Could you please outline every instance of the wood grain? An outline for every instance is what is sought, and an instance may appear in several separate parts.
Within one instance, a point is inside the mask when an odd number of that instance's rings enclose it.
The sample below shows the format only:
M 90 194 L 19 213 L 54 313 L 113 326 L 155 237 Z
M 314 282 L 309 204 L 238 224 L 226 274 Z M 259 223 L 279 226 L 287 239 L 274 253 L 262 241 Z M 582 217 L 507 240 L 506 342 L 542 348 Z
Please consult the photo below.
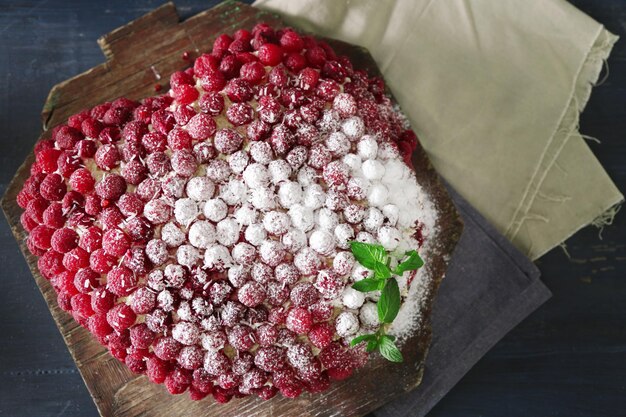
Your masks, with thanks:
M 209 401 L 193 402 L 186 395 L 172 396 L 161 386 L 150 383 L 145 377 L 135 375 L 115 359 L 85 330 L 57 306 L 55 291 L 37 271 L 35 256 L 30 255 L 25 245 L 26 234 L 19 221 L 21 211 L 14 199 L 28 175 L 33 156 L 32 151 L 8 187 L 2 202 L 2 207 L 28 264 L 101 415 L 106 416 L 204 416 L 219 414 L 226 416 L 258 416 L 277 415 L 328 416 L 334 415 L 361 416 L 373 410 L 401 393 L 415 388 L 420 383 L 430 338 L 429 326 L 425 323 L 422 331 L 407 342 L 404 348 L 405 364 L 391 366 L 381 358 L 372 361 L 348 380 L 334 385 L 324 395 L 304 395 L 295 400 L 278 397 L 266 402 L 253 398 L 235 400 L 224 406 Z M 251 27 L 260 20 L 279 26 L 281 21 L 275 16 L 236 2 L 227 2 L 181 22 L 173 3 L 168 3 L 146 15 L 100 38 L 98 42 L 107 58 L 106 62 L 53 87 L 42 112 L 43 137 L 47 136 L 50 128 L 66 120 L 68 116 L 87 107 L 122 96 L 137 99 L 152 95 L 155 83 L 164 84 L 171 73 L 189 65 L 181 58 L 183 52 L 190 51 L 196 54 L 208 50 L 217 34 Z M 428 267 L 433 277 L 430 302 L 425 305 L 423 315 L 428 318 L 434 296 L 445 271 L 449 256 L 460 235 L 462 226 L 456 211 L 422 148 L 418 147 L 414 157 L 419 182 L 430 195 L 440 212 L 439 235 L 432 238 L 439 243 L 428 256 L 430 260 Z M 366 50 L 335 41 L 330 41 L 337 50 L 350 56 L 356 67 L 366 69 L 372 74 L 379 74 L 374 62 Z

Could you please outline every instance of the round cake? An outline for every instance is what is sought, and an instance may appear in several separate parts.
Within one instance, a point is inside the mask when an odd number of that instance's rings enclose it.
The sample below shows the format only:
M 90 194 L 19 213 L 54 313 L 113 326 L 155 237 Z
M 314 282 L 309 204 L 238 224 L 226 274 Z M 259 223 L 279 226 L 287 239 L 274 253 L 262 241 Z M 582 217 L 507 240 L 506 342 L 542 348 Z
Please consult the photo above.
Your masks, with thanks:
M 416 253 L 428 243 L 437 215 L 417 182 L 409 160 L 418 141 L 401 113 L 386 94 L 383 80 L 353 68 L 349 58 L 337 55 L 327 43 L 286 28 L 276 30 L 263 23 L 216 39 L 212 51 L 198 57 L 190 68 L 171 74 L 169 92 L 137 101 L 121 98 L 82 111 L 53 129 L 51 138 L 37 143 L 31 173 L 18 197 L 29 250 L 37 257 L 39 270 L 58 293 L 58 303 L 132 371 L 164 385 L 173 395 L 188 391 L 196 401 L 210 395 L 220 402 L 252 394 L 267 400 L 278 393 L 293 399 L 305 391 L 320 393 L 366 364 L 373 350 L 393 361 L 402 360 L 393 340 L 415 327 L 411 313 L 420 302 L 409 297 L 416 284 L 416 270 L 422 263 Z

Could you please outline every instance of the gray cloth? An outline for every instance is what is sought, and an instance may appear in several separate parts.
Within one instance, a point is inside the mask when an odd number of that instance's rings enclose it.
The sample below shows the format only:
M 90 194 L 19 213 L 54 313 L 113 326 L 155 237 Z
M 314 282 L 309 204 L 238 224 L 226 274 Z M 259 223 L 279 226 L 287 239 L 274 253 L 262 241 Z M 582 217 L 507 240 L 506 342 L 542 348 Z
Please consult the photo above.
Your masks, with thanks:
M 454 191 L 449 190 L 465 223 L 464 231 L 452 258 L 446 277 L 443 281 L 434 306 L 432 322 L 433 338 L 431 349 L 426 361 L 426 368 L 422 384 L 415 390 L 388 404 L 375 412 L 376 417 L 424 416 L 478 361 L 492 347 L 507 333 L 552 295 L 539 278 L 540 274 L 535 265 L 516 249 L 501 235 L 471 206 Z

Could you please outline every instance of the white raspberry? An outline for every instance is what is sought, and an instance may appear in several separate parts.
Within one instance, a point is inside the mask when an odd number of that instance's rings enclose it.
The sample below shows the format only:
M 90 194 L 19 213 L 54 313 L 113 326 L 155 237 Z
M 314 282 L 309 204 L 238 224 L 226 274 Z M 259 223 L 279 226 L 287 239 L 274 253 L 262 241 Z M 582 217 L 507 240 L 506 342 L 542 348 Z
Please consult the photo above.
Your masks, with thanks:
M 347 165 L 348 165 L 353 173 L 358 172 L 360 172 L 361 167 L 362 163 L 362 160 L 360 156 L 355 154 L 349 153 L 342 158 L 342 161 Z
M 335 249 L 335 240 L 332 234 L 327 231 L 323 230 L 315 230 L 311 235 L 309 239 L 309 243 L 310 247 L 320 254 L 325 255 L 330 255 Z
M 357 233 L 355 240 L 359 242 L 372 244 L 376 243 L 376 240 L 372 234 L 368 232 L 362 231 L 361 231 Z
M 317 175 L 314 169 L 308 165 L 303 167 L 298 171 L 297 175 L 297 179 L 300 184 L 304 187 L 311 185 L 316 183 L 316 179 Z
M 385 206 L 387 204 L 389 196 L 389 191 L 385 185 L 379 183 L 372 185 L 368 193 L 368 201 L 370 206 L 381 207 Z
M 185 322 L 178 322 L 172 330 L 172 337 L 176 340 L 184 345 L 193 345 L 198 342 L 200 337 L 200 333 L 197 327 L 193 323 Z
M 372 328 L 377 327 L 381 324 L 378 317 L 377 306 L 374 302 L 366 302 L 361 308 L 359 313 L 359 317 L 361 322 L 363 326 Z
M 387 204 L 382 208 L 382 212 L 386 219 L 387 219 L 387 223 L 392 226 L 393 226 L 398 222 L 399 216 L 399 210 L 397 206 L 393 204 Z
M 315 222 L 315 215 L 312 209 L 304 206 L 300 204 L 295 204 L 290 208 L 288 213 L 291 219 L 291 223 L 292 223 L 294 227 L 304 232 L 311 230 L 314 226 Z
M 243 151 L 238 151 L 232 154 L 229 159 L 229 165 L 232 171 L 238 174 L 241 174 L 249 163 L 249 157 L 248 153 L 242 150 Z
M 276 207 L 276 196 L 274 192 L 268 188 L 257 188 L 253 189 L 250 197 L 250 201 L 256 209 L 265 211 L 273 209 Z
M 277 211 L 272 211 L 265 214 L 263 220 L 263 224 L 268 233 L 275 235 L 281 235 L 285 234 L 288 230 L 290 225 L 290 218 L 286 213 Z
M 166 242 L 169 247 L 176 247 L 180 245 L 184 242 L 186 236 L 174 223 L 170 222 L 162 226 L 161 233 L 161 239 Z
M 295 253 L 307 245 L 307 237 L 305 233 L 301 230 L 296 229 L 292 229 L 283 236 L 282 241 L 286 249 L 291 253 Z
M 270 162 L 268 166 L 268 170 L 273 184 L 278 184 L 284 181 L 288 180 L 292 172 L 292 168 L 286 161 L 282 159 L 278 159 Z
M 356 261 L 354 256 L 351 252 L 347 251 L 344 251 L 337 253 L 333 260 L 333 269 L 338 275 L 343 276 L 349 274 L 352 270 Z
M 321 266 L 322 262 L 318 254 L 313 249 L 306 247 L 297 252 L 294 258 L 294 264 L 301 273 L 305 275 L 311 275 L 317 272 Z
M 288 209 L 294 205 L 301 202 L 303 193 L 302 188 L 299 183 L 295 182 L 288 181 L 281 184 L 279 188 L 278 195 L 281 206 Z
M 344 217 L 347 222 L 352 224 L 356 224 L 360 223 L 363 219 L 365 215 L 365 207 L 355 204 L 350 204 L 343 210 Z
M 339 218 L 337 214 L 333 211 L 325 207 L 319 209 L 317 213 L 316 222 L 321 228 L 326 230 L 333 231 L 339 223 Z
M 248 187 L 241 181 L 236 179 L 231 179 L 227 184 L 223 185 L 220 189 L 220 197 L 228 204 L 232 206 L 242 204 L 247 198 Z
M 247 186 L 254 189 L 258 188 L 265 187 L 269 184 L 270 180 L 270 175 L 267 168 L 263 165 L 259 163 L 254 163 L 247 166 L 243 173 L 243 178 Z
M 235 245 L 232 250 L 232 256 L 235 262 L 242 264 L 250 264 L 254 259 L 256 255 L 256 249 L 249 243 L 242 242 Z
M 365 126 L 363 121 L 360 117 L 354 116 L 342 121 L 341 128 L 343 132 L 349 139 L 353 141 L 358 139 L 364 135 L 365 131 Z
M 215 228 L 211 222 L 207 221 L 197 221 L 190 226 L 189 233 L 189 240 L 192 245 L 198 248 L 205 249 L 211 244 L 215 242 L 216 238 L 216 233 Z
M 352 312 L 344 311 L 337 317 L 335 322 L 336 330 L 337 334 L 342 337 L 346 337 L 355 334 L 359 329 L 359 321 L 356 315 Z
M 196 219 L 199 213 L 198 206 L 197 202 L 193 199 L 189 198 L 181 198 L 175 202 L 175 206 L 174 211 L 175 217 L 178 223 L 186 227 L 187 226 Z
M 360 157 L 365 160 L 377 158 L 376 157 L 378 150 L 378 145 L 377 141 L 375 137 L 371 135 L 365 135 L 360 140 L 357 145 L 357 150 Z
M 351 145 L 348 139 L 343 133 L 339 132 L 333 132 L 327 137 L 326 141 L 326 145 L 329 150 L 334 156 L 339 157 L 346 155 L 350 151 Z
M 190 268 L 196 264 L 200 257 L 199 251 L 194 247 L 190 245 L 181 245 L 177 250 L 177 260 L 179 264 Z
M 267 234 L 262 224 L 255 223 L 257 224 L 252 224 L 247 227 L 245 233 L 245 238 L 251 245 L 257 246 L 261 244 L 266 238 Z
M 303 204 L 308 207 L 314 210 L 321 208 L 324 204 L 326 199 L 326 194 L 322 189 L 321 185 L 317 184 L 311 184 L 305 188 L 303 196 Z
M 266 240 L 261 243 L 259 250 L 259 255 L 262 261 L 271 267 L 275 267 L 282 262 L 285 256 L 285 252 L 284 245 L 280 241 L 270 240 Z
M 223 200 L 219 198 L 215 198 L 207 201 L 204 205 L 203 209 L 203 213 L 206 218 L 214 222 L 217 222 L 225 218 L 228 213 L 228 206 Z
M 146 245 L 145 252 L 148 258 L 155 266 L 159 266 L 163 264 L 168 259 L 169 255 L 166 244 L 163 240 L 159 239 L 151 239 Z
M 206 268 L 210 269 L 214 269 L 223 270 L 229 267 L 233 264 L 232 258 L 227 248 L 224 246 L 217 244 L 215 244 L 208 247 L 205 252 L 204 257 L 204 263 Z
M 217 241 L 221 244 L 225 246 L 231 246 L 236 243 L 239 239 L 239 234 L 241 226 L 237 223 L 235 219 L 231 218 L 226 218 L 217 223 L 216 228 Z
M 186 192 L 189 197 L 197 201 L 204 201 L 210 199 L 213 195 L 215 187 L 212 181 L 207 177 L 194 177 L 189 180 L 186 187 Z
M 234 214 L 235 218 L 240 225 L 246 226 L 251 224 L 257 221 L 258 217 L 258 212 L 249 204 L 245 204 L 237 209 Z
M 378 180 L 382 178 L 385 174 L 385 167 L 381 162 L 371 159 L 367 159 L 362 164 L 362 172 L 364 177 L 370 180 Z
M 391 142 L 386 142 L 386 141 L 379 144 L 379 150 L 377 155 L 379 159 L 384 160 L 397 159 L 400 157 L 398 149 L 396 144 Z
M 356 309 L 362 306 L 365 300 L 365 295 L 362 293 L 350 287 L 346 287 L 342 295 L 342 302 L 347 308 L 352 309 Z
M 355 263 L 351 275 L 352 280 L 355 281 L 359 281 L 363 279 L 370 278 L 373 276 L 373 271 L 372 271 L 357 263 Z
M 249 151 L 252 158 L 255 162 L 265 165 L 269 164 L 274 158 L 272 149 L 268 142 L 261 141 L 251 142 L 250 146 Z
M 354 177 L 349 179 L 347 186 L 347 192 L 349 197 L 355 200 L 362 200 L 366 199 L 370 188 L 371 184 L 367 179 L 360 177 Z
M 384 226 L 379 229 L 377 237 L 380 244 L 388 250 L 395 250 L 401 242 L 402 236 L 400 232 L 397 228 L 389 226 Z
M 348 224 L 342 223 L 337 226 L 334 231 L 335 238 L 338 246 L 343 249 L 348 249 L 349 245 L 348 242 L 354 240 L 355 235 L 354 230 L 352 226 Z

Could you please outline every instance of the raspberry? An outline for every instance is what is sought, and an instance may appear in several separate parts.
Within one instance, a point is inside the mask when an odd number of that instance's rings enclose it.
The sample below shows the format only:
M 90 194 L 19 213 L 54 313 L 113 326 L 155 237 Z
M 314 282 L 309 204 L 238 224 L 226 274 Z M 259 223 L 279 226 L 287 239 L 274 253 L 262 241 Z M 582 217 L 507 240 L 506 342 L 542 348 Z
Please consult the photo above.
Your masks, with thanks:
M 323 349 L 330 345 L 332 341 L 334 333 L 334 326 L 328 323 L 316 323 L 311 329 L 308 334 L 308 338 L 314 346 L 320 349 Z
M 105 287 L 96 287 L 91 294 L 91 305 L 93 310 L 98 313 L 105 313 L 110 310 L 113 306 L 115 301 L 115 297 L 111 292 L 107 291 Z
M 194 72 L 197 77 L 202 77 L 206 75 L 212 71 L 216 71 L 219 67 L 219 59 L 212 55 L 207 54 L 203 54 L 195 60 L 193 68 Z
M 89 110 L 84 110 L 82 111 L 73 115 L 69 116 L 67 124 L 71 127 L 75 129 L 80 129 L 80 128 L 82 121 L 89 117 Z
M 326 372 L 322 372 L 319 377 L 310 380 L 305 383 L 306 387 L 309 392 L 314 393 L 319 393 L 327 390 L 330 386 L 330 381 Z
M 303 308 L 297 307 L 290 310 L 287 316 L 286 323 L 287 328 L 292 331 L 299 334 L 306 334 L 310 330 L 313 323 L 311 315 L 308 310 Z
M 23 213 L 22 213 L 20 217 L 20 221 L 22 225 L 27 232 L 31 232 L 34 228 L 38 226 L 38 223 L 34 220 L 25 212 Z M 54 227 L 55 226 L 50 226 L 50 224 L 44 220 L 45 224 L 50 227 Z M 60 214 L 60 204 L 58 205 L 59 211 Z M 61 226 L 56 226 L 58 227 L 62 227 L 62 223 Z M 44 215 L 45 217 L 45 213 L 44 211 Z M 64 219 L 63 222 L 64 224 Z
M 63 271 L 56 275 L 51 281 L 53 285 L 58 292 L 64 292 L 72 296 L 79 292 L 74 284 L 75 278 L 75 273 L 68 271 Z
M 98 137 L 99 141 L 103 144 L 111 144 L 117 142 L 121 139 L 121 133 L 118 127 L 106 127 L 99 133 Z
M 158 110 L 152 114 L 151 123 L 154 129 L 159 132 L 166 135 L 175 125 L 175 119 L 171 113 L 165 110 Z
M 125 162 L 129 162 L 135 160 L 142 160 L 145 156 L 145 149 L 141 143 L 137 142 L 127 142 L 121 146 L 122 158 Z
M 249 327 L 238 325 L 231 329 L 228 335 L 228 340 L 231 346 L 240 351 L 246 351 L 250 349 L 255 343 L 252 332 Z
M 57 303 L 62 310 L 67 312 L 71 312 L 72 309 L 71 304 L 71 299 L 72 295 L 69 294 L 64 292 L 60 292 L 58 295 L 57 299 Z
M 331 100 L 340 93 L 340 88 L 339 84 L 332 80 L 324 79 L 320 81 L 316 89 L 316 94 L 320 97 L 326 100 Z
M 213 70 L 202 76 L 200 80 L 200 84 L 203 90 L 207 92 L 214 92 L 216 93 L 222 90 L 226 84 L 226 78 L 222 72 Z
M 341 161 L 333 161 L 323 166 L 323 176 L 324 180 L 329 186 L 333 187 L 337 187 L 344 186 L 348 181 L 349 177 L 350 169 L 348 165 Z M 358 222 L 349 222 L 352 223 L 359 223 Z
M 43 221 L 45 225 L 54 229 L 58 229 L 62 227 L 65 223 L 65 218 L 63 214 L 62 204 L 57 202 L 53 202 L 44 210 L 43 215 Z M 27 212 L 23 213 L 27 215 Z M 35 221 L 35 226 L 37 223 Z M 33 219 L 30 220 L 34 221 Z
M 168 157 L 165 153 L 161 152 L 154 152 L 147 157 L 146 164 L 149 172 L 154 175 L 160 177 L 164 176 L 169 173 L 171 169 L 171 165 L 170 161 Z
M 260 304 L 264 301 L 265 297 L 265 290 L 261 284 L 257 282 L 248 282 L 241 287 L 238 291 L 238 298 L 240 302 L 248 307 L 254 307 Z
M 282 116 L 282 109 L 279 102 L 274 98 L 270 96 L 261 96 L 258 101 L 257 111 L 261 120 L 271 124 L 279 121 Z
M 81 130 L 84 135 L 93 139 L 97 138 L 100 132 L 104 127 L 101 122 L 90 117 L 83 120 L 81 124 Z
M 168 375 L 165 379 L 164 383 L 169 392 L 174 395 L 184 393 L 190 385 L 192 381 L 192 377 L 189 371 L 179 367 L 175 367 L 174 371 Z
M 229 393 L 224 390 L 220 387 L 216 387 L 213 392 L 213 396 L 216 402 L 220 404 L 225 404 L 229 402 L 232 398 L 232 394 Z
M 151 331 L 150 331 L 145 323 L 140 323 L 130 327 L 130 338 L 132 346 L 139 349 L 148 349 L 151 345 L 156 335 Z
M 317 85 L 320 77 L 319 72 L 312 68 L 303 68 L 298 75 L 298 87 L 306 91 L 312 91 Z
M 87 318 L 95 313 L 91 307 L 91 299 L 89 295 L 81 293 L 79 293 L 72 296 L 71 301 L 72 310 L 81 316 Z
M 72 149 L 83 137 L 80 131 L 74 128 L 67 126 L 63 126 L 57 130 L 53 136 L 53 138 L 61 149 Z
M 124 194 L 119 198 L 117 205 L 120 210 L 122 214 L 128 217 L 134 217 L 140 215 L 143 211 L 143 201 L 135 194 Z
M 189 398 L 193 401 L 199 401 L 207 397 L 209 395 L 206 393 L 204 393 L 198 390 L 192 386 L 190 386 L 188 390 L 189 390 Z
M 236 130 L 225 128 L 220 130 L 215 134 L 214 143 L 216 149 L 220 152 L 224 154 L 231 154 L 235 152 L 240 149 L 243 143 L 243 138 Z
M 40 225 L 35 228 L 31 231 L 30 237 L 37 248 L 44 249 L 49 249 L 51 246 L 51 240 L 55 230 L 44 225 Z
M 278 331 L 277 327 L 271 324 L 263 324 L 257 328 L 255 333 L 257 342 L 264 347 L 272 346 L 277 340 L 278 335 Z
M 201 111 L 210 115 L 215 116 L 220 115 L 224 108 L 224 99 L 222 95 L 216 92 L 209 92 L 206 94 L 202 95 L 198 103 L 199 107 Z
M 91 140 L 82 140 L 74 147 L 79 157 L 84 158 L 92 158 L 95 154 L 97 150 L 97 146 L 95 142 Z
M 91 109 L 90 114 L 91 117 L 97 120 L 102 120 L 103 117 L 107 110 L 111 107 L 111 103 L 107 102 L 96 106 Z
M 315 282 L 315 287 L 325 299 L 333 299 L 339 296 L 345 285 L 341 278 L 332 270 L 328 269 L 329 270 L 323 270 L 318 273 L 317 278 Z
M 152 200 L 145 204 L 144 209 L 144 216 L 150 221 L 155 224 L 159 224 L 164 223 L 171 217 L 172 211 L 171 207 L 162 199 L 155 199 L 157 200 Z
M 47 149 L 43 149 L 36 154 L 36 163 L 41 169 L 42 173 L 50 173 L 54 172 L 57 168 L 57 162 L 59 157 L 63 152 L 60 150 L 49 148 L 45 148 Z
M 127 267 L 137 275 L 144 275 L 147 271 L 147 261 L 145 253 L 142 248 L 138 247 L 133 247 L 126 252 L 123 257 L 123 265 Z
M 293 287 L 291 291 L 290 298 L 293 304 L 298 307 L 308 307 L 315 303 L 319 299 L 319 294 L 313 285 L 309 283 L 300 283 Z
M 153 131 L 146 134 L 142 137 L 141 142 L 144 147 L 148 153 L 158 152 L 162 152 L 166 150 L 167 144 L 167 136 L 157 131 Z M 171 130 L 174 131 L 181 131 L 179 130 Z
M 248 126 L 246 132 L 247 136 L 250 141 L 259 141 L 265 139 L 269 135 L 271 128 L 270 124 L 258 119 L 254 119 Z
M 75 248 L 78 244 L 78 236 L 76 232 L 70 229 L 66 228 L 62 228 L 55 231 L 51 239 L 51 247 L 58 252 L 62 253 L 66 253 Z
M 282 66 L 277 66 L 271 70 L 268 76 L 268 81 L 277 87 L 285 87 L 289 82 L 289 76 L 284 66 L 280 65 Z
M 95 335 L 99 337 L 104 337 L 108 335 L 113 331 L 112 327 L 108 323 L 106 318 L 106 314 L 100 313 L 96 313 L 89 318 L 88 325 L 89 330 Z
M 97 151 L 95 155 L 95 161 L 98 167 L 104 170 L 110 170 L 118 165 L 121 156 L 116 146 L 112 144 L 108 144 L 100 147 Z
M 288 69 L 294 73 L 297 73 L 306 67 L 307 62 L 305 57 L 299 53 L 289 53 L 285 58 L 283 62 Z
M 341 367 L 345 364 L 350 363 L 350 357 L 346 349 L 337 342 L 333 342 L 326 347 L 322 349 L 318 356 L 323 366 L 328 369 L 333 368 Z
M 131 111 L 124 107 L 112 107 L 105 113 L 102 120 L 104 124 L 111 125 L 121 125 L 125 123 L 129 119 L 131 115 Z
M 66 192 L 67 188 L 62 177 L 58 174 L 52 173 L 46 176 L 41 183 L 40 188 L 40 192 L 42 197 L 50 201 L 58 201 L 62 199 Z
M 240 77 L 245 80 L 254 85 L 259 84 L 265 75 L 265 68 L 261 63 L 257 62 L 251 62 L 243 65 L 240 70 Z
M 90 258 L 90 267 L 95 271 L 99 273 L 106 273 L 110 271 L 117 262 L 116 258 L 108 254 L 102 249 L 98 249 L 91 253 Z
M 38 223 L 43 223 L 43 215 L 49 204 L 46 200 L 40 197 L 37 197 L 28 202 L 27 206 L 25 211 L 30 218 L 34 220 Z
M 273 306 L 279 306 L 283 304 L 289 297 L 289 288 L 283 284 L 275 281 L 271 281 L 266 284 L 267 290 L 267 302 Z M 278 316 L 274 318 L 279 319 Z M 284 316 L 282 320 L 284 323 Z M 269 320 L 273 322 L 275 321 Z
M 139 143 L 144 135 L 148 133 L 148 128 L 147 124 L 140 121 L 131 121 L 126 124 L 121 132 L 121 136 L 126 142 Z
M 107 289 L 118 296 L 128 296 L 137 285 L 137 278 L 130 269 L 124 266 L 118 266 L 111 268 L 107 275 Z M 91 255 L 93 257 L 98 251 Z M 96 270 L 93 266 L 92 264 L 92 269 Z
M 58 171 L 63 177 L 68 178 L 80 165 L 80 161 L 75 151 L 64 151 L 59 157 L 57 161 Z
M 151 356 L 146 362 L 146 374 L 151 381 L 158 384 L 163 383 L 169 371 L 169 367 L 167 362 L 160 359 L 156 356 Z
M 192 103 L 198 98 L 199 94 L 195 87 L 191 85 L 185 84 L 180 84 L 182 85 L 173 86 L 172 91 L 174 99 L 180 104 L 185 105 Z
M 110 229 L 105 232 L 102 239 L 102 247 L 106 253 L 116 257 L 121 257 L 129 249 L 130 245 L 130 240 L 126 234 L 119 229 Z
M 33 198 L 32 196 L 28 194 L 26 189 L 22 189 L 17 195 L 16 197 L 16 201 L 21 208 L 25 208 L 29 205 L 28 204 Z
M 275 153 L 279 155 L 284 155 L 292 148 L 295 143 L 295 139 L 293 135 L 286 126 L 281 124 L 274 127 L 271 134 L 269 141 Z
M 245 103 L 233 103 L 229 108 L 226 113 L 227 119 L 235 126 L 240 126 L 249 123 L 253 118 L 254 114 L 254 110 L 249 104 Z
M 233 102 L 243 102 L 251 100 L 253 97 L 253 91 L 251 87 L 249 82 L 241 78 L 234 78 L 228 82 L 226 86 L 225 91 L 229 99 Z
M 96 194 L 103 199 L 110 200 L 114 200 L 120 197 L 126 190 L 126 182 L 123 177 L 116 174 L 110 174 L 101 181 L 96 185 Z
M 354 369 L 351 367 L 339 366 L 341 367 L 331 368 L 327 370 L 327 373 L 330 379 L 337 381 L 345 380 L 345 379 L 349 378 L 352 374 Z
M 108 323 L 117 331 L 120 332 L 127 329 L 134 324 L 136 319 L 136 315 L 128 305 L 124 304 L 117 304 L 111 309 L 106 313 Z
M 92 226 L 83 232 L 79 240 L 79 246 L 84 249 L 89 253 L 101 248 L 102 240 L 102 230 L 96 226 Z
M 273 372 L 284 368 L 286 363 L 285 360 L 285 352 L 283 348 L 276 346 L 270 346 L 266 347 L 261 347 L 255 352 L 254 362 L 256 366 L 262 370 L 269 372 Z M 254 389 L 258 387 L 250 387 Z
M 213 389 L 213 381 L 212 377 L 208 374 L 206 370 L 202 368 L 198 368 L 193 372 L 192 377 L 192 384 L 193 388 L 194 388 L 200 392 L 207 394 L 211 393 Z
M 63 258 L 63 264 L 66 269 L 70 271 L 77 271 L 88 266 L 89 266 L 89 253 L 80 247 L 76 247 L 70 251 L 65 254 Z
M 163 137 L 164 141 L 161 147 L 160 143 L 157 149 L 156 145 L 152 152 L 156 152 L 157 151 L 161 152 L 165 150 L 167 145 L 173 150 L 192 149 L 192 139 L 188 132 L 182 129 L 176 128 L 171 130 L 168 134 L 167 138 L 159 134 L 160 137 Z
M 269 66 L 275 66 L 279 64 L 282 59 L 283 50 L 280 46 L 273 44 L 267 43 L 258 48 L 258 57 L 262 64 Z
M 198 164 L 196 159 L 192 152 L 188 150 L 180 150 L 174 152 L 171 158 L 171 164 L 174 171 L 178 174 L 183 177 L 191 177 L 195 172 L 197 168 Z
M 128 220 L 125 225 L 126 229 L 128 235 L 134 243 L 144 243 L 152 238 L 154 234 L 154 230 L 152 226 L 145 218 L 141 217 L 133 217 Z
M 294 32 L 296 31 L 286 30 L 280 39 L 280 44 L 285 51 L 290 52 L 297 52 L 301 51 L 304 47 L 304 42 L 298 33 Z
M 177 360 L 181 367 L 185 369 L 192 370 L 202 367 L 203 362 L 204 354 L 203 350 L 196 346 L 185 346 L 179 352 Z
M 182 85 L 191 85 L 195 82 L 194 81 L 192 76 L 183 71 L 175 71 L 170 77 L 170 85 L 173 87 L 178 87 Z
M 239 72 L 240 68 L 243 63 L 239 61 L 235 55 L 230 54 L 225 56 L 220 63 L 219 71 L 224 74 L 226 79 L 231 79 L 237 76 Z
M 71 174 L 69 182 L 72 189 L 84 194 L 87 193 L 93 189 L 95 181 L 91 175 L 90 171 L 84 168 L 79 168 Z
M 142 353 L 132 352 L 127 355 L 124 360 L 125 365 L 135 374 L 143 374 L 146 370 L 146 365 L 144 357 Z
M 308 162 L 311 167 L 318 169 L 322 169 L 331 162 L 332 156 L 327 147 L 321 144 L 317 143 L 310 148 L 309 154 L 309 158 Z
M 217 127 L 216 123 L 213 118 L 206 114 L 200 113 L 191 118 L 187 126 L 187 130 L 192 138 L 196 140 L 205 140 L 215 134 Z

